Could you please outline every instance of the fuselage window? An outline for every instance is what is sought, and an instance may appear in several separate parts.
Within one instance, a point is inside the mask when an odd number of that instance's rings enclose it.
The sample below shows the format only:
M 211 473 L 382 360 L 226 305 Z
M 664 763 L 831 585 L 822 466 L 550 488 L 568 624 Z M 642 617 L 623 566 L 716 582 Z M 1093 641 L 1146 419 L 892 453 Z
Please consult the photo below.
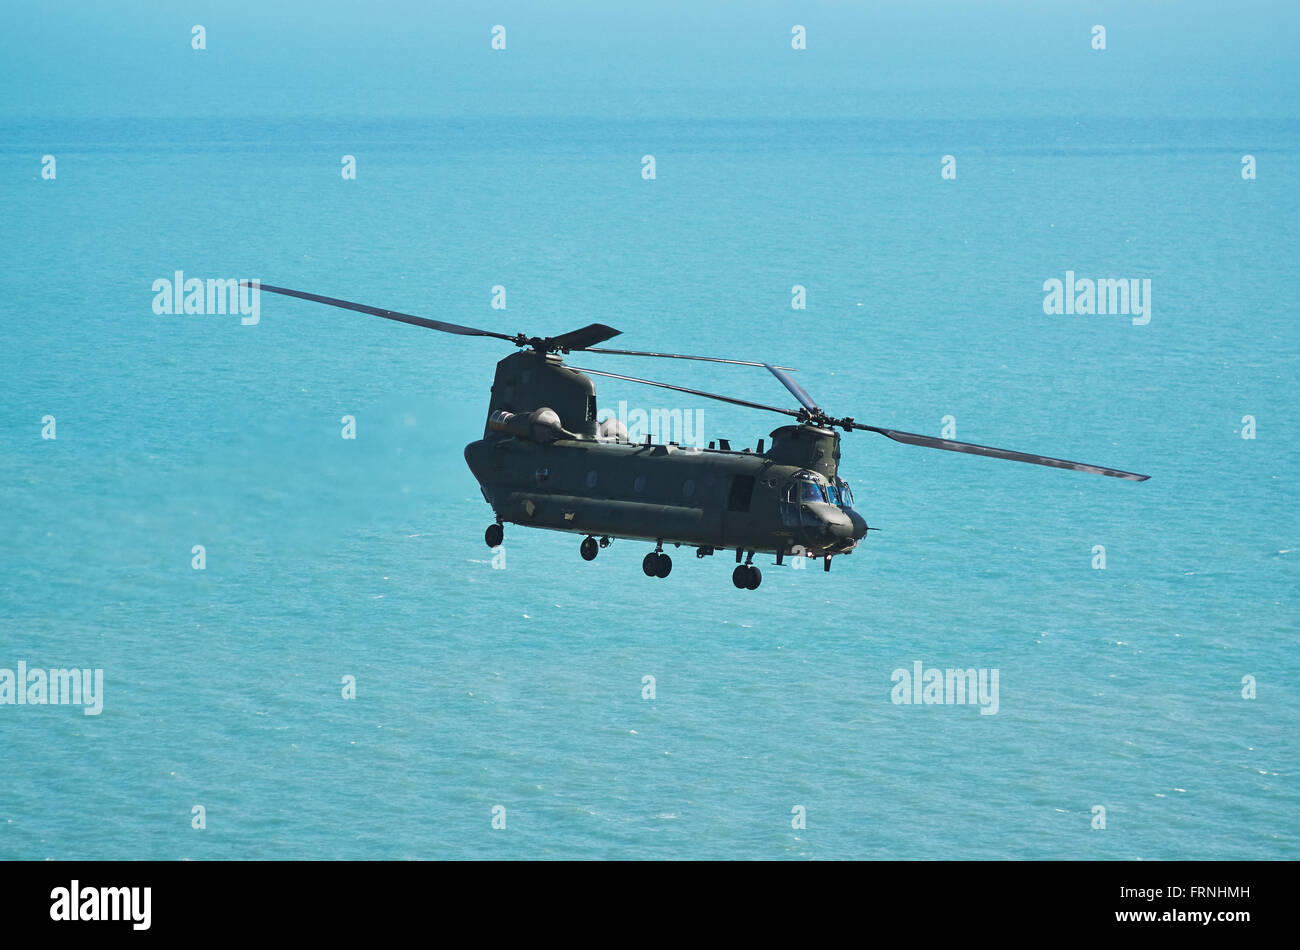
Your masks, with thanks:
M 644 475 L 638 475 L 635 479 L 633 485 L 634 492 L 639 494 L 644 492 L 646 485 L 646 479 Z
M 598 476 L 596 470 L 590 470 L 586 475 L 585 483 L 588 488 L 595 488 L 598 480 Z
M 689 498 L 693 496 L 695 491 L 695 484 L 693 480 L 687 479 L 682 486 L 682 492 L 683 496 Z
M 732 477 L 728 500 L 728 511 L 749 512 L 755 481 L 754 476 L 746 475 L 737 475 Z
M 586 420 L 590 422 L 595 421 L 597 414 L 597 397 L 593 394 L 588 394 L 586 402 Z

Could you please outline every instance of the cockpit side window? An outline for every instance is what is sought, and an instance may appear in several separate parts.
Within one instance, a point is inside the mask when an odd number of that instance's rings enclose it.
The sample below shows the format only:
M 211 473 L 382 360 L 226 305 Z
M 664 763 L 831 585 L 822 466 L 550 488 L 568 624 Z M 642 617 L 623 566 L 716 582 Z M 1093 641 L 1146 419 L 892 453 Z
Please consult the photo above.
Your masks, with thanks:
M 840 480 L 838 483 L 840 498 L 840 506 L 844 508 L 853 508 L 853 497 L 850 487 L 847 482 Z
M 821 485 L 811 481 L 803 481 L 801 484 L 801 493 L 800 500 L 805 503 L 814 502 L 826 502 L 826 497 Z

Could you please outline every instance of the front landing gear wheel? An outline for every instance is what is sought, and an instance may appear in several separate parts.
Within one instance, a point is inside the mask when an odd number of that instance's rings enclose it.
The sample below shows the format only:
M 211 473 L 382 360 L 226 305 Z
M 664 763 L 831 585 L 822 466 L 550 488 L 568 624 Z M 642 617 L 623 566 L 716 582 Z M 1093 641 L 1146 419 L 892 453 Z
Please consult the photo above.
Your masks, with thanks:
M 598 553 L 599 549 L 597 541 L 592 537 L 588 537 L 581 542 L 580 553 L 583 559 L 589 561 L 594 560 Z
M 734 569 L 732 577 L 733 584 L 736 588 L 753 590 L 757 589 L 761 582 L 761 572 L 751 564 L 741 564 Z
M 761 572 L 757 567 L 749 565 L 749 575 L 745 585 L 748 590 L 755 590 L 760 586 L 762 577 Z
M 504 532 L 502 525 L 494 523 L 487 528 L 485 532 L 485 542 L 491 549 L 500 546 L 503 540 Z

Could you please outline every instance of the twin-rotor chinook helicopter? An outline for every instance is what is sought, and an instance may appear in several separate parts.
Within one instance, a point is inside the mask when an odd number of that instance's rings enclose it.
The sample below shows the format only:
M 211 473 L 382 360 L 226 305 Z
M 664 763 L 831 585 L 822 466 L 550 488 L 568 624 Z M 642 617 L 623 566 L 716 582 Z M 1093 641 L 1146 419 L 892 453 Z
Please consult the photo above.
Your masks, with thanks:
M 585 535 L 579 553 L 590 561 L 616 537 L 655 543 L 642 562 L 646 576 L 667 578 L 673 565 L 663 545 L 694 547 L 700 559 L 725 549 L 735 549 L 734 586 L 752 591 L 761 584 L 761 571 L 752 563 L 755 553 L 773 553 L 779 566 L 787 555 L 821 559 L 828 572 L 833 556 L 851 553 L 870 529 L 855 508 L 849 484 L 839 477 L 840 437 L 836 429 L 872 431 L 903 443 L 1142 481 L 1149 476 L 1103 467 L 872 426 L 829 415 L 789 374 L 792 368 L 748 361 L 596 347 L 621 332 L 599 323 L 553 337 L 531 337 L 478 329 L 261 283 L 260 289 L 454 334 L 499 338 L 521 348 L 497 364 L 483 437 L 465 447 L 466 460 L 496 518 L 484 535 L 490 548 L 502 543 L 505 522 Z M 771 446 L 735 451 L 725 439 L 704 449 L 675 444 L 631 443 L 619 420 L 598 421 L 593 375 L 645 384 L 794 417 L 770 434 Z M 802 408 L 783 408 L 656 381 L 566 365 L 560 355 L 581 352 L 682 359 L 764 367 L 783 384 Z

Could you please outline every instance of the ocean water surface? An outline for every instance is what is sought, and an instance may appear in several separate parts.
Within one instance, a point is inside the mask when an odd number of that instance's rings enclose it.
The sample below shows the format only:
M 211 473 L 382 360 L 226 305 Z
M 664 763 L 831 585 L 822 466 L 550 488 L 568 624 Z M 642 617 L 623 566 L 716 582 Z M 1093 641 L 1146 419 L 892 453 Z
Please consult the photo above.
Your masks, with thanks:
M 103 668 L 104 709 L 0 706 L 0 856 L 7 858 L 1293 858 L 1299 854 L 1297 588 L 1300 577 L 1294 269 L 1300 251 L 1296 121 L 1208 106 L 1203 115 L 1008 115 L 965 119 L 772 114 L 593 115 L 569 97 L 550 114 L 426 114 L 12 115 L 0 141 L 5 279 L 0 387 L 0 666 Z M 512 349 L 263 293 L 256 326 L 229 315 L 155 315 L 152 283 L 175 273 L 248 278 L 509 333 L 551 334 L 602 321 L 624 331 L 611 345 L 788 363 L 823 406 L 868 423 L 937 435 L 950 415 L 961 439 L 1150 473 L 1142 484 L 909 447 L 863 432 L 844 436 L 841 469 L 874 533 L 829 573 L 768 566 L 758 592 L 734 590 L 728 553 L 700 561 L 682 548 L 666 581 L 642 576 L 643 543 L 620 541 L 587 564 L 575 536 L 507 527 L 503 570 L 481 540 L 491 515 L 461 455 L 482 428 L 494 363 Z M 780 418 L 607 379 L 597 381 L 600 406 L 703 410 L 704 437 L 752 447 Z M 1123 316 L 1044 314 L 1043 283 L 1078 276 L 1151 279 L 1150 323 Z M 999 671 L 999 708 L 892 703 L 893 671 L 915 664 Z M 784 390 L 759 368 L 604 357 L 597 367 L 783 405 Z M 57 180 L 41 180 L 43 154 L 57 155 Z M 1259 160 L 1255 181 L 1239 174 L 1244 153 Z M 942 155 L 956 155 L 957 179 L 940 177 Z M 507 287 L 507 310 L 491 309 L 492 286 Z M 807 288 L 807 310 L 791 309 L 793 284 Z M 357 179 L 341 178 L 341 156 L 356 156 Z

